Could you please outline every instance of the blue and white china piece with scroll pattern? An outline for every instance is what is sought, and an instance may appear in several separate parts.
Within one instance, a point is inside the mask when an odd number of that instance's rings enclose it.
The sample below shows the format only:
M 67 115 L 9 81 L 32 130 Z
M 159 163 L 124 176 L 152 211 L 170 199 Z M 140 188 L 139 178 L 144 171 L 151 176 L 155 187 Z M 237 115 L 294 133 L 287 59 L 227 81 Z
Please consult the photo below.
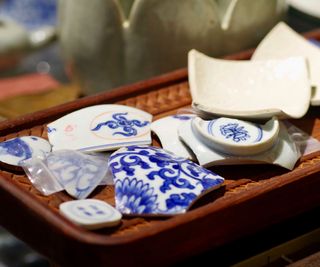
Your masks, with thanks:
M 169 151 L 178 156 L 190 159 L 194 159 L 194 155 L 188 148 L 180 139 L 178 135 L 178 129 L 181 123 L 185 121 L 190 120 L 196 115 L 193 114 L 178 114 L 164 117 L 155 121 L 151 125 L 151 130 L 157 135 L 160 140 L 163 149 Z
M 35 136 L 24 136 L 22 137 L 16 137 L 0 143 L 0 161 L 6 164 L 15 166 L 19 166 L 23 165 L 23 161 L 24 161 L 33 157 L 37 157 L 44 158 L 47 153 L 51 151 L 51 146 L 48 141 L 42 138 Z
M 83 227 L 90 230 L 100 229 L 100 228 L 116 226 L 120 223 L 122 216 L 120 212 L 107 203 L 103 201 L 96 199 L 85 199 L 81 200 L 68 201 L 63 203 L 59 206 L 60 213 L 70 220 L 74 223 Z
M 243 146 L 243 155 L 234 155 L 226 153 L 214 148 L 212 145 L 208 145 L 208 140 L 205 142 L 204 138 L 201 138 L 193 126 L 192 121 L 187 121 L 180 125 L 178 133 L 183 140 L 195 154 L 200 165 L 206 167 L 218 165 L 226 165 L 249 164 L 266 163 L 278 165 L 288 169 L 293 169 L 301 154 L 299 149 L 295 143 L 292 137 L 288 132 L 286 126 L 281 122 L 279 122 L 279 132 L 273 145 L 268 149 L 257 154 L 251 155 L 245 155 L 246 148 Z M 271 119 L 268 123 L 272 126 Z M 266 126 L 260 125 L 262 129 Z
M 47 166 L 50 171 L 66 191 L 72 196 L 79 199 L 84 199 L 101 183 L 102 179 L 106 176 L 107 172 L 107 164 L 108 160 L 106 157 L 91 155 L 87 155 L 83 153 L 77 151 L 67 150 L 60 150 L 49 154 L 46 160 Z
M 151 144 L 151 138 L 150 127 L 152 119 L 152 115 L 143 111 L 132 107 L 121 105 L 106 104 L 87 107 L 71 113 L 47 125 L 49 142 L 53 145 L 53 150 L 65 149 L 69 149 L 85 151 L 102 151 L 115 150 L 121 147 L 131 145 L 146 145 Z
M 265 124 L 259 124 L 241 120 L 229 118 L 218 118 L 213 120 L 207 121 L 197 117 L 192 120 L 192 125 L 195 132 L 204 143 L 210 147 L 224 153 L 235 155 L 240 155 L 247 156 L 261 153 L 271 148 L 277 140 L 279 131 L 279 123 L 278 119 L 274 118 L 270 120 Z
M 171 215 L 180 214 L 186 212 L 192 203 L 201 195 L 219 187 L 223 184 L 224 178 L 184 158 L 175 156 L 175 155 L 160 148 L 143 146 L 130 146 L 125 148 L 122 148 L 112 154 L 109 161 L 109 166 L 114 178 L 115 188 L 116 208 L 124 214 L 159 215 Z

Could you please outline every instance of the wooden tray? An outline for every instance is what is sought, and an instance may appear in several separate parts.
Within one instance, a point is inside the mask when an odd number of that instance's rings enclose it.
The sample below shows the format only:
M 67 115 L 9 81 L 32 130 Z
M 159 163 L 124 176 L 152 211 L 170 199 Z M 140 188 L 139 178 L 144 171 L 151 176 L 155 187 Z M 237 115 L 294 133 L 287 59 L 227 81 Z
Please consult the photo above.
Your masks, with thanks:
M 320 205 L 320 152 L 301 159 L 293 171 L 289 172 L 279 167 L 268 165 L 227 166 L 211 168 L 217 173 L 226 178 L 226 186 L 200 200 L 195 208 L 185 214 L 166 219 L 124 218 L 120 227 L 91 232 L 74 225 L 60 215 L 58 211 L 59 203 L 72 199 L 63 192 L 57 193 L 48 197 L 42 196 L 29 182 L 24 174 L 0 170 L 0 224 L 54 262 L 62 266 L 159 266 L 170 265 L 180 260 L 220 246 L 306 211 Z M 190 106 L 191 101 L 187 79 L 187 72 L 184 68 L 166 75 L 108 92 L 85 98 L 59 106 L 0 123 L 0 141 L 19 136 L 31 134 L 46 137 L 46 124 L 72 111 L 87 106 L 104 103 L 117 103 L 136 107 L 152 113 L 156 119 L 169 114 L 175 114 L 179 108 Z M 320 140 L 320 108 L 311 108 L 305 118 L 291 122 Z M 112 186 L 97 188 L 92 197 L 114 204 L 114 194 Z M 253 50 L 227 57 L 234 59 L 249 59 Z M 308 37 L 320 39 L 320 30 L 307 34 Z M 153 144 L 157 144 L 156 137 Z

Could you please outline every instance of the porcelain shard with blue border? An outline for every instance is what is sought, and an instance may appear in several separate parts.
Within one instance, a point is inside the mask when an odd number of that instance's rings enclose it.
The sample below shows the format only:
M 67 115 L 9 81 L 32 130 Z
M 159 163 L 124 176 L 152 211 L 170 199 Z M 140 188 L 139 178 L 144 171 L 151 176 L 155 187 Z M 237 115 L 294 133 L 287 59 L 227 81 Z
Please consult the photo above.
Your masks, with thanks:
M 279 130 L 279 120 L 275 117 L 263 124 L 254 123 L 247 121 L 230 118 L 219 118 L 209 121 L 203 120 L 197 117 L 192 120 L 192 126 L 198 138 L 211 148 L 227 154 L 240 155 L 246 156 L 261 153 L 269 149 L 277 142 Z
M 19 166 L 23 165 L 23 161 L 29 159 L 33 157 L 37 157 L 44 158 L 46 154 L 51 151 L 51 146 L 48 141 L 42 138 L 35 136 L 25 136 L 21 137 L 16 137 L 0 143 L 0 161 L 13 166 Z
M 163 215 L 173 215 L 186 212 L 192 203 L 201 195 L 219 187 L 223 184 L 224 178 L 184 158 L 175 156 L 175 155 L 160 148 L 144 146 L 128 146 L 130 147 L 122 148 L 112 154 L 109 161 L 109 167 L 113 175 L 115 186 L 116 208 L 124 214 Z
M 152 115 L 143 111 L 132 107 L 121 105 L 106 104 L 104 105 L 98 105 L 87 107 L 71 113 L 47 125 L 49 142 L 53 145 L 53 150 L 68 149 L 87 151 L 101 151 L 114 150 L 124 146 L 133 145 L 144 145 L 151 144 L 151 140 L 150 127 L 152 119 Z

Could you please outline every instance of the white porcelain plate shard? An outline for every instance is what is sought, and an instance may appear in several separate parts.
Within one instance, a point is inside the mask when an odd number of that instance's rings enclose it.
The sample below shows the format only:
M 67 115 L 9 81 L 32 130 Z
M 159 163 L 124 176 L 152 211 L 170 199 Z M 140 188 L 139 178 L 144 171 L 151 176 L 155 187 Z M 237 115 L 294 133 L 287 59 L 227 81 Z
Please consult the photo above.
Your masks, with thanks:
M 190 120 L 196 115 L 190 114 L 176 114 L 178 115 L 173 115 L 162 118 L 155 121 L 151 123 L 151 129 L 159 138 L 161 142 L 162 148 L 173 153 L 175 155 L 190 159 L 193 159 L 194 157 L 193 153 L 189 150 L 179 138 L 178 133 L 178 129 L 182 121 Z
M 112 154 L 109 161 L 109 167 L 113 175 L 115 183 L 115 189 L 116 207 L 122 214 L 165 215 L 172 215 L 184 213 L 199 196 L 205 193 L 221 186 L 224 181 L 222 177 L 184 158 L 175 156 L 175 155 L 157 147 L 135 146 L 130 146 L 126 148 L 122 148 Z
M 207 115 L 212 116 L 232 117 L 245 119 L 249 118 L 253 119 L 270 118 L 276 115 L 282 117 L 300 118 L 306 113 L 309 107 L 311 92 L 306 62 L 304 58 L 300 57 L 277 60 L 258 61 L 254 62 L 250 61 L 236 61 L 217 59 L 211 58 L 194 50 L 189 52 L 188 67 L 190 88 L 193 102 L 193 107 L 197 110 Z
M 279 124 L 278 120 L 274 118 L 263 125 L 236 119 L 226 118 L 220 118 L 209 121 L 205 121 L 198 117 L 197 117 L 192 120 L 192 126 L 199 137 L 206 145 L 224 153 L 235 155 L 254 155 L 265 151 L 271 148 L 277 140 L 279 131 Z
M 192 121 L 185 121 L 179 128 L 179 135 L 195 154 L 201 166 L 208 167 L 218 165 L 229 165 L 250 164 L 269 163 L 278 165 L 291 170 L 293 169 L 301 154 L 294 141 L 288 132 L 285 125 L 279 121 L 279 128 L 278 139 L 270 149 L 255 155 L 234 155 L 225 153 L 211 147 L 204 142 L 199 137 L 192 124 Z
M 87 107 L 71 113 L 47 125 L 48 131 L 48 137 L 54 151 L 61 149 L 69 149 L 87 151 L 101 151 L 114 150 L 120 147 L 137 144 L 151 144 L 150 126 L 153 115 L 138 109 L 121 105 L 106 104 Z
M 106 227 L 110 227 L 118 225 L 120 222 L 122 217 L 121 213 L 114 208 L 110 205 L 103 201 L 95 199 L 86 199 L 82 200 L 77 200 L 65 202 L 59 206 L 60 212 L 63 215 L 74 223 L 83 227 L 90 230 L 93 230 Z
M 0 161 L 6 164 L 14 166 L 19 166 L 23 165 L 23 161 L 35 157 L 44 158 L 46 154 L 51 151 L 51 146 L 48 141 L 42 138 L 35 136 L 24 136 L 22 137 L 17 137 L 0 143 Z
M 304 57 L 308 60 L 308 64 L 310 75 L 310 80 L 311 86 L 313 86 L 315 90 L 312 94 L 311 101 L 311 105 L 320 105 L 320 77 L 319 73 L 320 65 L 320 49 L 311 43 L 284 23 L 280 22 L 272 29 L 260 43 L 252 56 L 252 60 L 256 62 L 257 61 L 273 59 L 285 59 L 289 57 L 293 57 L 300 56 Z

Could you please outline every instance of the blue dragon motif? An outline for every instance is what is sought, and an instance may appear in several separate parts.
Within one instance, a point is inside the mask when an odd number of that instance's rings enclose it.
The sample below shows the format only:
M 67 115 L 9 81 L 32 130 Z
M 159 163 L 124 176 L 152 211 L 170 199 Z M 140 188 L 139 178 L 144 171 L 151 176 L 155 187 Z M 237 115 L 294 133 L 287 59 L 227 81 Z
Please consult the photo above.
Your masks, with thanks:
M 239 126 L 239 124 L 237 123 L 228 123 L 228 124 L 220 126 L 220 130 L 221 134 L 227 138 L 227 139 L 232 138 L 232 140 L 236 142 L 245 141 L 249 138 L 250 138 L 250 135 L 249 135 L 247 130 L 243 127 L 245 126 Z
M 147 126 L 151 122 L 147 121 L 142 122 L 136 119 L 130 120 L 124 117 L 128 115 L 128 111 L 124 113 L 116 113 L 112 115 L 113 120 L 110 120 L 97 124 L 97 126 L 90 130 L 95 131 L 99 131 L 102 127 L 106 126 L 110 129 L 117 129 L 119 128 L 123 131 L 117 131 L 112 134 L 114 135 L 120 135 L 128 137 L 137 135 L 137 131 L 136 127 L 137 127 L 141 128 Z

